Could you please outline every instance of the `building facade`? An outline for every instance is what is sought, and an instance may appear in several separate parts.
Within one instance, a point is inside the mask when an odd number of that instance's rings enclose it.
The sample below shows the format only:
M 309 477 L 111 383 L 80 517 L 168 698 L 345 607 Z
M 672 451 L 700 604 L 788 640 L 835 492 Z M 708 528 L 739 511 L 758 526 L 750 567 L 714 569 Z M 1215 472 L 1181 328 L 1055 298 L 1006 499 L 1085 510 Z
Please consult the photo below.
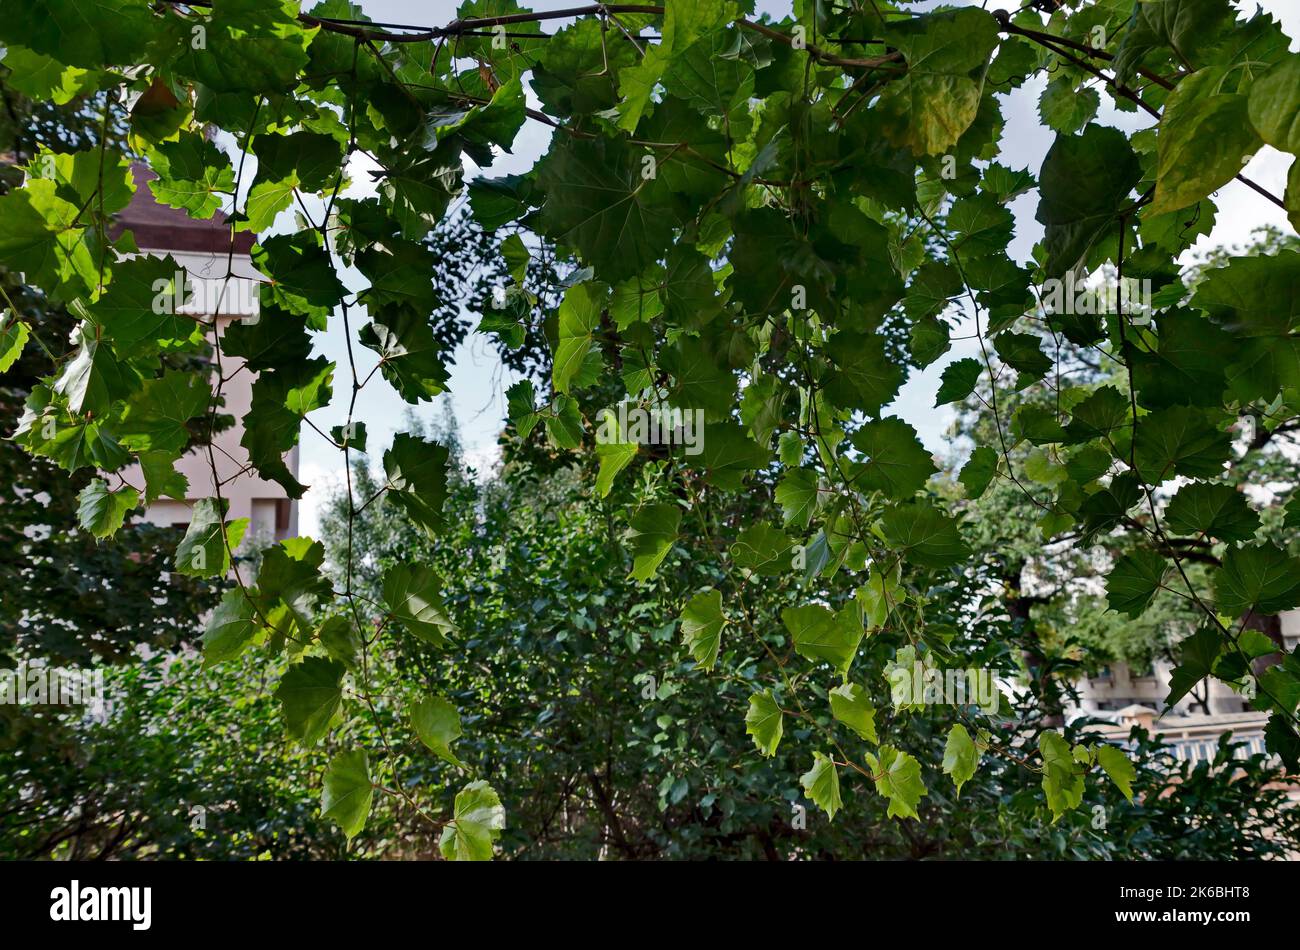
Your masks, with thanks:
M 1114 725 L 1093 727 L 1097 731 L 1122 745 L 1134 724 L 1154 735 L 1163 734 L 1179 759 L 1195 762 L 1213 759 L 1220 736 L 1230 731 L 1235 739 L 1247 745 L 1238 755 L 1264 751 L 1264 729 L 1270 714 L 1253 709 L 1245 697 L 1218 680 L 1209 678 L 1198 687 L 1206 691 L 1198 698 L 1189 693 L 1167 710 L 1164 701 L 1169 694 L 1173 664 L 1159 659 L 1150 672 L 1136 676 L 1126 663 L 1115 663 L 1075 684 L 1079 694 L 1078 704 L 1068 712 L 1071 718 L 1086 717 L 1111 721 Z M 1293 651 L 1300 642 L 1300 609 L 1281 614 L 1281 627 L 1286 651 Z
M 185 212 L 158 204 L 148 184 L 158 176 L 144 165 L 133 168 L 137 189 L 130 204 L 118 217 L 119 228 L 131 231 L 141 253 L 163 257 L 170 255 L 187 274 L 191 299 L 179 310 L 216 318 L 219 335 L 236 320 L 257 316 L 259 277 L 249 256 L 255 237 L 247 232 L 237 232 L 232 244 L 230 228 L 222 214 L 208 220 L 191 219 Z M 249 518 L 245 546 L 280 540 L 297 534 L 298 505 L 278 483 L 265 480 L 247 468 L 247 453 L 240 444 L 243 434 L 242 418 L 251 406 L 253 372 L 237 372 L 244 362 L 237 358 L 223 357 L 224 402 L 218 411 L 233 416 L 236 423 L 215 436 L 212 460 L 205 448 L 187 453 L 175 467 L 189 481 L 185 500 L 160 498 L 147 508 L 144 519 L 160 525 L 188 525 L 195 501 L 216 496 L 213 474 L 213 459 L 223 498 L 229 502 L 228 519 Z M 296 477 L 298 470 L 298 447 L 285 456 L 286 465 Z M 131 483 L 142 484 L 143 477 L 135 468 L 122 473 Z

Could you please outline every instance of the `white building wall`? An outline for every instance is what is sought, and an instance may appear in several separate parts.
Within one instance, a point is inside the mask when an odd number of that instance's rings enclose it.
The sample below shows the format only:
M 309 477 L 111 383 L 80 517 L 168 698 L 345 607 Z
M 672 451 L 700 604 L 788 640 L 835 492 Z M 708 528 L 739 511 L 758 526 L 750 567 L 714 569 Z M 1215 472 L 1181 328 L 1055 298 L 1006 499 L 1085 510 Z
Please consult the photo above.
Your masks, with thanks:
M 229 503 L 227 518 L 250 518 L 246 543 L 263 543 L 297 535 L 298 506 L 277 483 L 262 478 L 252 471 L 235 476 L 247 463 L 247 454 L 240 444 L 244 431 L 241 419 L 251 406 L 253 373 L 236 371 L 244 364 L 242 359 L 223 356 L 221 370 L 228 380 L 223 387 L 224 403 L 219 411 L 234 417 L 234 424 L 216 436 L 211 459 L 206 446 L 185 454 L 175 468 L 189 480 L 185 501 L 162 497 L 147 508 L 143 519 L 159 525 L 188 525 L 194 501 L 217 496 L 213 475 L 213 460 L 223 496 Z M 216 316 L 220 334 L 234 321 L 258 313 L 258 275 L 248 255 L 156 250 L 144 252 L 159 256 L 169 254 L 188 272 L 192 297 L 182 312 Z M 143 474 L 133 465 L 122 473 L 129 483 L 143 485 Z M 295 476 L 298 471 L 298 447 L 285 456 L 286 465 Z M 228 264 L 236 276 L 226 281 Z

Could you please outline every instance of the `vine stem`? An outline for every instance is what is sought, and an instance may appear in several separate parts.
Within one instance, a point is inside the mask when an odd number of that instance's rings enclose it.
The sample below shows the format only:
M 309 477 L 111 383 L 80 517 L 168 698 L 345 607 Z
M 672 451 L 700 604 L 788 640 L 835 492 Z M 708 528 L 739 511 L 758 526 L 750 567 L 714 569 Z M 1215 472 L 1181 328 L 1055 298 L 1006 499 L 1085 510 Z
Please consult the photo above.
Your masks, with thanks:
M 918 203 L 918 212 L 949 251 L 971 305 L 976 328 L 976 335 L 990 384 L 990 404 L 1003 457 L 1007 466 L 1006 477 L 1011 480 L 1026 498 L 1037 507 L 1050 514 L 1053 509 L 1030 492 L 1016 476 L 1011 460 L 997 401 L 997 375 L 994 371 L 980 323 L 980 311 L 978 302 L 966 276 L 957 251 L 945 231 L 938 227 Z
M 1125 350 L 1125 365 L 1132 418 L 1129 451 L 1129 464 L 1141 485 L 1152 519 L 1152 535 L 1168 553 L 1193 603 L 1203 612 L 1250 667 L 1250 658 L 1238 642 L 1253 609 L 1243 618 L 1241 630 L 1235 634 L 1219 620 L 1217 612 L 1205 602 L 1187 574 L 1177 549 L 1170 541 L 1161 525 L 1152 488 L 1138 470 L 1135 461 L 1135 456 L 1138 432 L 1138 410 L 1132 370 L 1132 360 L 1127 352 L 1129 345 L 1126 333 L 1126 321 L 1124 313 L 1116 313 L 1121 349 Z M 1124 239 L 1127 228 L 1128 214 L 1120 216 L 1117 259 L 1117 278 L 1122 289 L 1124 250 Z M 1291 723 L 1300 723 L 1299 717 L 1256 681 L 1257 687 Z
M 667 10 L 664 6 L 643 4 L 590 4 L 554 11 L 540 11 L 452 21 L 444 26 L 432 27 L 397 24 L 368 24 L 390 28 L 377 30 L 367 28 L 367 21 L 322 17 L 299 13 L 298 20 L 306 25 L 353 37 L 368 44 L 378 41 L 397 44 L 422 42 L 479 35 L 484 28 L 594 15 L 607 16 L 617 13 L 663 15 Z M 1089 56 L 1113 62 L 1113 54 L 1056 35 L 1019 27 L 1010 22 L 1011 14 L 1003 9 L 992 12 L 1002 32 L 1023 37 L 1039 44 L 1099 79 L 1158 120 L 1161 113 L 1124 84 L 1067 51 L 1074 50 Z M 826 65 L 873 70 L 894 65 L 899 75 L 906 73 L 906 64 L 897 49 L 871 58 L 849 58 L 833 55 L 815 44 L 805 43 L 796 46 L 796 37 L 743 17 L 734 21 L 736 25 L 791 47 L 805 49 L 810 58 Z M 1235 178 L 1278 207 L 1286 210 L 1285 201 L 1239 173 Z M 208 9 L 212 8 L 212 0 L 161 0 L 173 6 Z M 1164 88 L 1173 89 L 1174 85 L 1158 75 L 1139 67 L 1139 73 Z M 829 41 L 862 45 L 883 43 L 879 40 L 839 40 L 829 36 Z M 541 113 L 528 109 L 529 116 L 557 127 L 563 127 Z M 550 37 L 537 33 L 538 40 Z
M 1135 104 L 1159 121 L 1162 115 L 1161 111 L 1148 103 L 1136 92 L 1115 77 L 1108 76 L 1103 71 L 1066 51 L 1066 48 L 1077 50 L 1091 56 L 1113 61 L 1111 54 L 1050 34 L 1019 28 L 1010 23 L 1008 14 L 1004 11 L 997 11 L 993 14 L 999 21 L 1004 31 L 1030 39 L 1099 79 L 1117 93 Z M 1283 200 L 1244 175 L 1238 174 L 1233 177 L 1284 211 L 1286 206 Z M 1142 74 L 1167 90 L 1176 88 L 1173 84 L 1162 78 L 1142 71 Z
M 665 6 L 642 4 L 589 4 L 553 11 L 540 11 L 456 20 L 444 26 L 423 26 L 388 24 L 369 24 L 365 21 L 321 17 L 299 13 L 298 20 L 304 24 L 366 41 L 379 41 L 397 44 L 415 43 L 474 35 L 487 28 L 595 15 L 636 14 L 664 15 Z M 734 21 L 736 25 L 792 47 L 805 49 L 812 58 L 827 65 L 860 68 L 876 68 L 889 63 L 901 62 L 902 56 L 897 51 L 870 58 L 853 58 L 837 56 L 811 43 L 796 47 L 796 38 L 741 16 Z M 212 0 L 162 0 L 170 5 L 206 9 L 212 7 Z M 375 30 L 367 27 L 376 25 L 391 28 Z M 537 39 L 548 38 L 538 33 Z M 856 41 L 854 45 L 866 45 Z
M 216 503 L 218 522 L 222 545 L 231 566 L 231 572 L 242 595 L 264 628 L 296 642 L 296 638 L 273 625 L 252 596 L 240 570 L 227 530 L 226 503 L 222 491 L 223 482 L 217 470 L 215 434 L 217 409 L 223 398 L 224 371 L 219 316 L 227 291 L 234 276 L 233 267 L 237 224 L 232 213 L 226 267 L 221 291 L 215 303 L 211 324 L 214 358 L 216 365 L 217 379 L 208 408 L 208 436 L 206 449 Z M 232 210 L 241 186 L 249 143 L 247 139 L 240 151 L 240 157 L 232 194 Z M 265 100 L 260 95 L 254 107 L 250 128 L 254 126 Z M 178 295 L 184 292 L 183 286 L 175 290 Z M 188 277 L 188 268 L 183 271 Z

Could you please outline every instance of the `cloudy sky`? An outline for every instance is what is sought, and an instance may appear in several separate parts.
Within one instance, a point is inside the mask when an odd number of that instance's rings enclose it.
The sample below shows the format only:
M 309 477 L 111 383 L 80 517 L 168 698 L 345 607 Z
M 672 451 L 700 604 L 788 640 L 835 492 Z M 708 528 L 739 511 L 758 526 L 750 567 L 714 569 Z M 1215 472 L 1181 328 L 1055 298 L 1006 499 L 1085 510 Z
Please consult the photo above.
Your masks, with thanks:
M 496 458 L 496 440 L 505 416 L 504 391 L 514 379 L 485 340 L 473 334 L 455 353 L 449 396 L 469 462 L 486 471 Z M 1046 81 L 1040 78 L 1001 98 L 1006 125 L 1000 162 L 1037 173 L 1054 135 L 1039 122 L 1036 103 Z M 951 410 L 932 408 L 941 370 L 951 361 L 977 352 L 975 342 L 956 340 L 949 354 L 907 382 L 895 403 L 886 410 L 911 422 L 931 452 L 945 451 L 944 433 L 951 421 Z M 1246 243 L 1253 229 L 1266 223 L 1290 230 L 1282 211 L 1235 181 L 1216 194 L 1219 212 L 1215 227 L 1188 256 L 1212 246 Z M 300 531 L 309 535 L 316 533 L 318 507 L 341 483 L 341 454 L 308 427 L 303 427 L 300 480 L 312 486 L 302 503 Z M 401 430 L 408 406 L 378 377 L 361 393 L 356 417 L 367 422 L 372 456 L 377 460 L 395 432 Z M 361 6 L 373 20 L 423 25 L 442 25 L 455 19 L 456 4 L 447 0 L 361 0 Z M 520 133 L 509 155 L 502 152 L 488 169 L 468 168 L 468 174 L 494 176 L 526 170 L 546 151 L 551 132 L 547 126 L 529 121 Z M 1267 147 L 1245 168 L 1245 174 L 1275 194 L 1281 194 L 1292 157 Z M 1013 203 L 1017 226 L 1011 254 L 1023 262 L 1041 236 L 1041 226 L 1035 221 L 1036 195 L 1030 194 Z M 1300 49 L 1300 4 L 1294 0 L 1259 0 L 1258 5 L 1281 21 L 1294 50 Z M 1146 115 L 1115 112 L 1104 95 L 1100 122 L 1133 131 L 1149 124 Z M 336 322 L 317 348 L 345 368 L 346 358 L 341 326 Z M 313 415 L 313 421 L 324 430 L 345 420 L 345 400 L 335 400 L 337 404 Z M 789 13 L 789 3 L 761 0 L 757 8 L 778 18 Z M 372 352 L 357 347 L 362 377 L 375 363 Z M 573 6 L 571 0 L 532 3 L 536 10 Z M 352 168 L 358 184 L 353 193 L 364 194 L 364 164 Z M 418 411 L 423 418 L 444 412 L 441 400 L 432 407 L 424 405 Z M 1236 6 L 1248 15 L 1257 4 L 1234 0 Z M 366 282 L 352 273 L 348 286 L 359 290 Z M 562 20 L 547 26 L 548 33 L 564 25 Z M 967 0 L 964 5 L 999 6 Z M 916 4 L 918 10 L 936 5 Z M 293 227 L 287 219 L 280 228 Z

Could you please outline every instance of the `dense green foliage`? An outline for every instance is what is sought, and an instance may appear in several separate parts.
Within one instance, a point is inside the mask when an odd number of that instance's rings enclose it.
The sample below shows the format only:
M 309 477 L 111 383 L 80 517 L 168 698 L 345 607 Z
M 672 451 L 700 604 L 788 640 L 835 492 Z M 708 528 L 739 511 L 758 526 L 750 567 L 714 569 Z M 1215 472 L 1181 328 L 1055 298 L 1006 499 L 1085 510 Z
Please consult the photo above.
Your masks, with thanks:
M 279 707 L 266 687 L 263 664 L 243 660 L 217 673 L 201 670 L 199 657 L 158 657 L 110 669 L 105 681 L 113 703 L 102 721 L 75 708 L 29 707 L 0 747 L 0 762 L 7 778 L 0 796 L 0 854 L 7 858 L 130 859 L 171 858 L 206 859 L 337 858 L 343 855 L 343 841 L 319 815 L 319 793 L 305 785 L 303 776 L 324 766 L 324 755 L 285 745 Z
M 356 580 L 361 593 L 378 601 L 384 571 L 405 559 L 429 564 L 444 577 L 443 602 L 459 628 L 467 632 L 456 663 L 444 663 L 442 651 L 408 637 L 393 637 L 374 652 L 385 698 L 444 695 L 469 714 L 453 754 L 500 784 L 511 821 L 499 844 L 507 857 L 719 858 L 1102 857 L 1224 858 L 1283 854 L 1300 836 L 1300 814 L 1286 807 L 1285 791 L 1267 786 L 1281 776 L 1258 755 L 1230 766 L 1180 762 L 1137 730 L 1133 805 L 1109 783 L 1091 787 L 1076 820 L 1055 825 L 1041 800 L 1041 776 L 1027 763 L 986 760 L 955 796 L 943 790 L 946 735 L 963 714 L 938 704 L 894 716 L 884 707 L 872 723 L 876 740 L 893 743 L 917 758 L 932 794 L 921 800 L 914 827 L 887 818 L 888 801 L 844 787 L 845 808 L 831 823 L 810 818 L 805 829 L 793 824 L 805 764 L 799 744 L 783 738 L 771 759 L 755 755 L 742 711 L 763 683 L 763 650 L 753 641 L 722 649 L 720 659 L 732 672 L 720 680 L 698 676 L 675 619 L 697 592 L 715 582 L 717 572 L 678 545 L 662 564 L 653 591 L 627 577 L 616 506 L 591 497 L 580 469 L 555 461 L 513 459 L 498 476 L 482 484 L 453 475 L 446 505 L 450 529 L 433 542 L 382 500 L 352 521 L 353 543 L 371 556 Z M 1013 675 L 1022 666 L 1015 645 L 1037 648 L 1034 636 L 1018 630 L 1006 597 L 983 599 L 977 623 L 970 622 L 981 581 L 932 590 L 930 622 L 954 630 L 945 662 L 987 665 Z M 798 580 L 769 578 L 746 594 L 752 622 L 780 650 L 781 609 L 799 594 Z M 410 742 L 398 752 L 403 776 L 416 788 L 440 785 L 449 768 Z M 339 493 L 322 528 L 330 562 L 343 563 L 348 536 L 347 497 Z M 760 497 L 739 497 L 715 513 L 715 532 L 754 520 L 768 503 Z M 1017 709 L 1003 709 L 997 727 L 1008 735 L 1037 728 L 1043 706 L 1030 696 Z M 880 636 L 865 643 L 857 662 L 886 666 L 898 642 Z M 831 701 L 822 689 L 810 709 L 821 728 L 833 726 Z M 367 469 L 358 465 L 353 486 L 364 497 L 377 486 Z M 978 548 L 981 561 L 998 556 L 999 542 Z M 456 462 L 454 432 L 437 433 Z M 889 692 L 872 686 L 872 700 L 887 708 Z M 382 853 L 382 840 L 362 842 L 363 853 Z M 811 734 L 802 724 L 789 727 L 795 739 Z
M 118 532 L 111 546 L 86 533 L 66 530 L 78 520 L 78 495 L 95 474 L 87 468 L 69 478 L 49 459 L 33 457 L 8 439 L 0 447 L 0 659 L 35 654 L 57 663 L 120 662 L 139 644 L 168 649 L 192 632 L 194 617 L 210 607 L 215 598 L 205 582 L 172 574 L 170 553 L 179 537 L 174 531 L 136 523 Z M 0 411 L 6 419 L 17 419 L 34 388 L 58 368 L 53 351 L 77 324 L 66 309 L 22 282 L 17 275 L 5 269 L 0 272 L 0 293 L 35 336 L 0 362 Z M 48 102 L 29 98 L 11 84 L 12 74 L 0 77 L 0 154 L 30 155 L 42 148 L 65 152 L 93 148 L 103 129 L 95 101 Z M 22 185 L 22 170 L 8 166 L 0 172 L 0 191 Z M 126 130 L 118 123 L 108 127 L 109 141 L 121 145 Z M 196 369 L 204 364 L 191 356 L 176 364 Z M 194 430 L 195 441 L 202 441 L 205 419 Z M 18 336 L 3 336 L 11 346 Z
M 621 572 L 615 509 L 589 497 L 579 472 L 518 462 L 485 485 L 453 476 L 446 501 L 449 530 L 433 543 L 382 499 L 353 521 L 354 543 L 374 556 L 358 577 L 358 591 L 377 600 L 386 568 L 407 558 L 431 565 L 446 578 L 442 602 L 466 637 L 455 665 L 436 648 L 405 636 L 386 637 L 369 651 L 382 728 L 400 733 L 405 712 L 429 694 L 446 697 L 465 711 L 463 734 L 432 750 L 413 735 L 390 749 L 396 771 L 411 791 L 450 788 L 466 768 L 500 785 L 511 822 L 499 841 L 501 855 L 513 858 L 987 858 L 1231 858 L 1282 855 L 1300 839 L 1300 815 L 1270 783 L 1280 776 L 1258 755 L 1234 762 L 1173 762 L 1168 751 L 1136 732 L 1132 805 L 1109 783 L 1090 787 L 1076 819 L 1055 824 L 1041 801 L 1040 776 L 1025 763 L 985 761 L 956 796 L 941 794 L 946 736 L 961 714 L 940 704 L 873 722 L 876 738 L 899 745 L 923 764 L 923 781 L 936 792 L 920 800 L 915 821 L 893 822 L 882 799 L 843 788 L 845 807 L 834 820 L 794 824 L 804 764 L 797 745 L 784 738 L 771 759 L 755 755 L 741 710 L 760 683 L 758 656 L 732 661 L 739 672 L 720 684 L 694 675 L 673 620 L 700 584 L 700 567 L 679 549 L 660 566 L 661 582 L 650 595 Z M 275 679 L 284 669 L 252 655 L 202 671 L 197 657 L 152 660 L 110 672 L 113 713 L 103 724 L 74 712 L 23 716 L 23 733 L 0 749 L 0 767 L 11 780 L 0 804 L 0 838 L 6 855 L 76 857 L 331 858 L 345 853 L 342 833 L 319 819 L 315 793 L 304 777 L 324 770 L 329 755 L 284 744 Z M 437 827 L 398 797 L 379 798 L 349 852 L 371 858 L 426 857 L 437 851 Z M 953 658 L 1015 670 L 1016 659 L 995 643 L 1020 643 L 1009 616 L 984 615 L 991 643 L 961 637 Z M 346 497 L 337 495 L 321 535 L 334 560 L 347 544 Z M 776 629 L 790 589 L 778 589 L 752 602 L 756 625 Z M 1033 729 L 1042 710 L 1030 701 L 1000 717 L 1006 733 Z M 349 738 L 371 748 L 380 736 L 359 718 L 350 724 Z M 963 605 L 970 591 L 957 587 L 935 594 L 939 604 Z M 861 661 L 885 663 L 894 649 L 884 642 Z M 959 622 L 966 610 L 941 606 L 934 620 Z M 750 518 L 762 505 L 740 502 L 727 517 Z M 365 467 L 356 467 L 358 491 L 375 485 Z M 831 703 L 824 697 L 818 721 L 831 725 Z
M 174 563 L 180 573 L 233 580 L 202 636 L 205 667 L 265 663 L 290 741 L 328 754 L 320 808 L 352 840 L 393 809 L 435 828 L 448 859 L 601 845 L 629 855 L 691 853 L 697 840 L 722 838 L 736 853 L 785 852 L 792 801 L 815 803 L 799 853 L 1108 853 L 1132 845 L 1154 854 L 1267 850 L 1252 817 L 1221 838 L 1185 835 L 1235 799 L 1166 806 L 1141 745 L 1135 763 L 1094 734 L 1061 724 L 1054 654 L 1018 601 L 1024 567 L 978 507 L 1033 506 L 1033 526 L 1063 572 L 1103 576 L 1107 610 L 1135 621 L 1163 609 L 1200 628 L 1183 651 L 1175 692 L 1217 676 L 1269 711 L 1268 749 L 1296 770 L 1300 656 L 1278 656 L 1277 614 L 1300 605 L 1294 480 L 1270 494 L 1267 526 L 1238 485 L 1263 488 L 1255 464 L 1283 465 L 1300 406 L 1300 251 L 1224 256 L 1189 281 L 1176 261 L 1215 218 L 1214 195 L 1263 144 L 1300 153 L 1300 59 L 1269 15 L 1238 20 L 1228 0 L 1067 0 L 1052 14 L 796 3 L 789 18 L 758 22 L 732 0 L 594 7 L 550 36 L 511 0 L 475 0 L 445 29 L 374 28 L 345 0 L 147 4 L 144 0 L 4 0 L 0 28 L 15 87 L 53 102 L 96 91 L 103 130 L 125 123 L 127 141 L 28 153 L 24 185 L 0 198 L 0 264 L 24 276 L 43 306 L 7 312 L 0 326 L 0 369 L 52 332 L 43 314 L 65 309 L 77 322 L 54 346 L 65 353 L 27 397 L 13 441 L 82 480 L 77 517 L 94 537 L 112 537 L 136 505 L 178 493 L 172 464 L 218 421 L 228 366 L 238 359 L 258 375 L 242 441 L 254 470 L 299 498 L 306 489 L 283 462 L 312 411 L 339 402 L 348 422 L 327 434 L 349 479 L 329 542 L 290 538 L 241 565 L 220 494 L 199 505 Z M 479 329 L 532 375 L 510 389 L 506 473 L 478 517 L 447 444 L 412 431 L 373 451 L 379 476 L 353 464 L 367 449 L 356 393 L 385 383 L 414 405 L 445 390 L 449 337 L 433 232 L 465 190 L 474 219 L 498 238 L 502 281 L 483 302 Z M 226 205 L 233 231 L 259 234 L 260 319 L 236 323 L 215 348 L 216 375 L 188 363 L 206 354 L 214 321 L 180 314 L 173 262 L 136 256 L 130 232 L 112 238 L 113 217 L 132 196 L 131 155 L 158 171 L 157 198 L 202 219 Z M 911 426 L 886 412 L 910 374 L 945 354 L 960 323 L 982 354 L 947 367 L 935 405 L 976 399 L 975 449 L 955 480 L 943 479 Z M 1030 683 L 1010 710 L 913 702 L 888 694 L 889 673 L 916 663 L 951 672 L 975 667 Z M 1003 127 L 998 94 L 1050 72 L 1040 111 L 1056 140 L 1036 173 L 996 163 Z M 615 433 L 606 412 L 620 404 L 701 414 L 699 450 Z M 464 182 L 464 158 L 483 166 L 531 120 L 555 126 L 547 154 L 527 174 Z M 1114 281 L 1150 281 L 1149 307 L 1100 306 L 1073 281 L 1110 268 Z M 1028 263 L 1011 259 L 1012 199 L 1036 191 L 1044 237 Z M 1133 136 L 1094 121 L 1101 95 L 1153 121 Z M 347 364 L 311 356 L 313 339 L 331 327 L 347 336 Z M 1136 814 L 1099 835 L 1085 803 Z M 375 168 L 377 194 L 362 198 L 344 187 L 359 167 Z M 969 807 L 997 820 L 958 828 L 940 817 Z M 293 205 L 304 215 L 299 229 L 275 234 L 272 222 Z M 1279 203 L 1298 221 L 1300 170 Z M 379 354 L 377 373 L 357 374 L 358 348 Z M 348 266 L 368 283 L 352 294 L 338 276 Z M 138 460 L 141 484 L 120 476 Z

